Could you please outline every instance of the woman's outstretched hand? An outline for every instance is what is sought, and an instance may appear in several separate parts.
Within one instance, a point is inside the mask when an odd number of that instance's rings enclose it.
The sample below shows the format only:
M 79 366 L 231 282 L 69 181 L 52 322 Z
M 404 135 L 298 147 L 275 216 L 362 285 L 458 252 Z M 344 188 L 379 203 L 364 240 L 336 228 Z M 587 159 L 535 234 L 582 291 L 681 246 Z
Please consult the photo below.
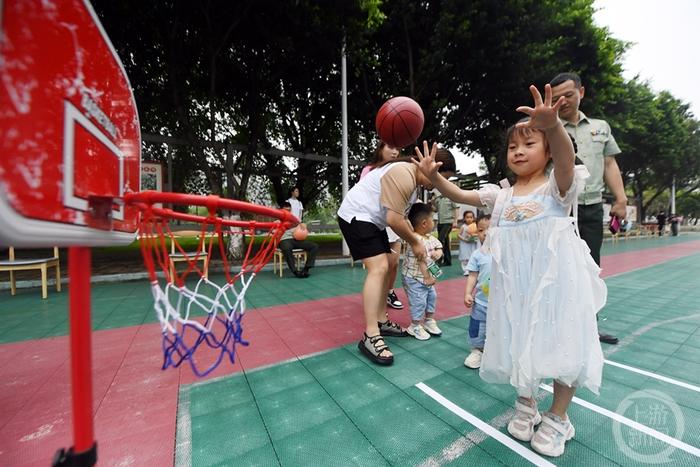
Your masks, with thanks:
M 534 100 L 534 107 L 521 106 L 516 109 L 516 111 L 524 113 L 530 117 L 528 121 L 517 123 L 515 127 L 525 127 L 535 129 L 546 130 L 554 127 L 559 124 L 558 111 L 564 101 L 563 96 L 552 106 L 552 92 L 550 84 L 546 84 L 544 102 L 539 91 L 533 84 L 529 88 Z
M 427 141 L 423 141 L 423 153 L 416 145 L 415 152 L 417 159 L 413 159 L 413 163 L 417 165 L 419 169 L 426 177 L 430 178 L 435 175 L 442 164 L 442 162 L 435 162 L 435 158 L 437 151 L 437 143 L 433 143 L 432 148 L 429 149 Z

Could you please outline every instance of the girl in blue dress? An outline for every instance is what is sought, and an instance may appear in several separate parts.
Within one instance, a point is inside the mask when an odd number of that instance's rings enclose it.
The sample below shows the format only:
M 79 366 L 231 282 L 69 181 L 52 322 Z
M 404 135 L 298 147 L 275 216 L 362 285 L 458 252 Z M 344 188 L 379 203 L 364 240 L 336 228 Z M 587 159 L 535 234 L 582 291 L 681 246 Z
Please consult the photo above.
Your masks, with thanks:
M 515 415 L 508 425 L 508 431 L 515 438 L 530 442 L 533 449 L 541 454 L 555 457 L 563 454 L 566 441 L 574 436 L 574 428 L 566 413 L 577 387 L 585 387 L 597 394 L 601 383 L 603 356 L 598 338 L 596 314 L 606 303 L 607 289 L 585 243 L 578 237 L 575 219 L 570 216 L 587 174 L 584 166 L 574 166 L 575 155 L 572 143 L 556 114 L 564 99 L 552 105 L 551 87 L 546 84 L 544 100 L 535 86 L 530 87 L 535 107 L 518 107 L 530 118 L 517 124 L 508 131 L 507 163 L 516 178 L 515 184 L 507 189 L 491 185 L 476 191 L 461 191 L 437 173 L 438 163 L 434 162 L 435 145 L 430 152 L 426 142 L 422 153 L 416 148 L 420 168 L 431 180 L 439 191 L 454 201 L 483 206 L 492 211 L 491 225 L 485 246 L 493 257 L 488 309 L 486 341 L 479 375 L 487 382 L 511 384 L 516 390 Z M 549 411 L 539 414 L 535 398 L 542 380 L 552 379 L 554 398 Z

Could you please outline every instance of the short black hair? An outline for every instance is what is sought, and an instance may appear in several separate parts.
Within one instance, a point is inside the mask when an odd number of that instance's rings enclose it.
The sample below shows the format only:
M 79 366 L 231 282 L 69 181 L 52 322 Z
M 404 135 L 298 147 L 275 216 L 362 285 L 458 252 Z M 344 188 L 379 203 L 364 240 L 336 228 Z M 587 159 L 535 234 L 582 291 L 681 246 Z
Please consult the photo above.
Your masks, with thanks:
M 423 220 L 426 218 L 431 218 L 433 215 L 433 210 L 431 205 L 425 203 L 419 202 L 412 205 L 409 211 L 407 216 L 409 221 L 414 228 Z
M 475 222 L 476 222 L 477 226 L 478 224 L 481 220 L 490 220 L 491 218 L 491 214 L 483 214 L 479 216 L 478 216 Z
M 281 208 L 285 208 L 287 207 L 291 209 L 291 204 L 290 202 L 285 200 L 285 201 L 282 202 L 280 206 Z
M 550 86 L 554 87 L 564 83 L 565 82 L 570 80 L 574 82 L 575 86 L 578 88 L 582 86 L 581 78 L 578 74 L 571 72 L 561 73 L 555 76 L 550 82 Z

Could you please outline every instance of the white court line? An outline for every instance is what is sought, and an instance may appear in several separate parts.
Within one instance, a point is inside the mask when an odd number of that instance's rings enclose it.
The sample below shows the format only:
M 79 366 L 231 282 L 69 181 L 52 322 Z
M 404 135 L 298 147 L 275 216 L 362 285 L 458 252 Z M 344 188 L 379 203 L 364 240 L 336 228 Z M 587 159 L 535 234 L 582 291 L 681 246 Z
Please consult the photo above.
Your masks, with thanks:
M 577 397 L 573 397 L 572 402 L 582 406 L 603 415 L 643 433 L 653 437 L 697 457 L 700 457 L 700 449 L 685 443 L 677 439 L 641 424 L 617 413 L 588 402 Z M 552 394 L 553 390 L 550 385 L 541 384 L 540 387 Z
M 696 392 L 700 392 L 700 387 L 664 376 L 660 375 L 644 370 L 636 368 L 619 363 L 608 360 L 605 360 L 605 363 L 610 365 L 624 369 L 633 372 L 654 378 L 655 379 L 679 386 Z
M 415 385 L 420 390 L 453 413 L 509 448 L 532 463 L 539 466 L 550 466 L 554 467 L 554 465 L 534 452 L 524 447 L 520 444 L 502 433 L 490 425 L 461 408 L 422 382 Z

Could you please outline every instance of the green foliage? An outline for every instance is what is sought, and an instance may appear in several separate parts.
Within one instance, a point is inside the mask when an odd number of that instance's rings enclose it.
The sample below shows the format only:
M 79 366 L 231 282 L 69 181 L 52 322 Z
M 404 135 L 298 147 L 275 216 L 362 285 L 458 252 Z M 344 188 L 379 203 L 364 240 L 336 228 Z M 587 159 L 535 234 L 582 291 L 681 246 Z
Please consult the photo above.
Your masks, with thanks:
M 338 199 L 332 198 L 325 202 L 316 204 L 304 214 L 305 221 L 313 220 L 317 220 L 322 224 L 335 224 L 337 221 L 337 211 L 339 207 Z
M 660 209 L 668 209 L 668 191 L 674 181 L 681 192 L 696 186 L 700 180 L 700 137 L 699 124 L 689 111 L 688 105 L 680 101 L 667 92 L 655 94 L 648 84 L 635 79 L 625 83 L 625 87 L 617 92 L 617 100 L 608 108 L 613 109 L 609 112 L 613 117 L 609 119 L 622 153 L 617 159 L 629 190 L 633 193 L 633 199 L 641 200 L 639 214 L 642 219 L 647 212 L 654 212 Z
M 677 213 L 686 217 L 696 219 L 700 218 L 700 191 L 693 191 L 677 198 L 676 209 Z
M 366 160 L 377 144 L 373 117 L 382 103 L 391 96 L 407 95 L 419 101 L 426 117 L 422 138 L 482 156 L 491 181 L 503 178 L 502 140 L 505 129 L 522 116 L 513 109 L 531 101 L 527 84 L 542 86 L 560 71 L 576 71 L 582 76 L 586 91 L 581 110 L 590 115 L 608 120 L 624 153 L 619 162 L 633 192 L 648 205 L 666 189 L 674 175 L 683 192 L 699 184 L 700 160 L 698 126 L 685 105 L 666 93 L 655 94 L 646 83 L 622 79 L 620 59 L 628 45 L 593 23 L 594 0 L 360 0 L 342 2 L 246 0 L 204 0 L 197 2 L 164 0 L 115 2 L 103 0 L 92 2 L 127 70 L 137 100 L 143 132 L 172 136 L 189 143 L 181 146 L 144 146 L 144 159 L 166 161 L 169 150 L 174 160 L 174 191 L 192 190 L 248 200 L 253 175 L 268 179 L 273 204 L 287 198 L 288 187 L 298 185 L 307 210 L 327 218 L 328 195 L 340 199 L 341 171 L 339 164 L 303 159 L 287 160 L 263 153 L 263 148 L 276 147 L 339 158 L 341 150 L 340 60 L 343 44 L 347 44 L 349 150 L 351 159 Z M 240 145 L 227 154 L 220 142 Z M 350 183 L 358 179 L 360 171 L 351 166 Z M 219 143 L 218 147 L 204 147 L 201 142 Z

